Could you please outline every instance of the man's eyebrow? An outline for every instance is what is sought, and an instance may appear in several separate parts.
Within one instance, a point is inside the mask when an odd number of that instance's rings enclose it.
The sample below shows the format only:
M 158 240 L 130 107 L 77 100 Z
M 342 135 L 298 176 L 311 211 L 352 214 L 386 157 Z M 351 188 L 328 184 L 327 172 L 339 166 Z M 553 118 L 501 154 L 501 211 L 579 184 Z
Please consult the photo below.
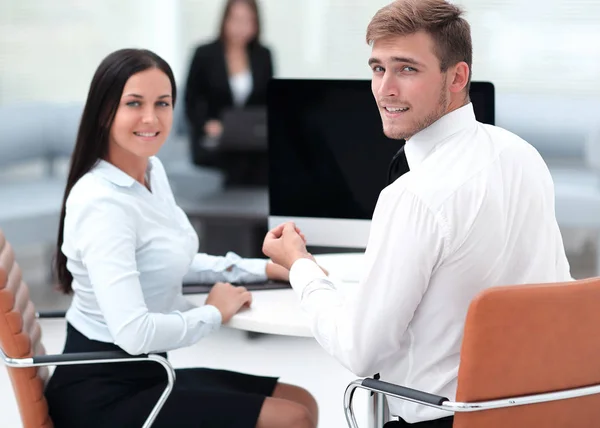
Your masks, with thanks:
M 416 60 L 412 58 L 408 57 L 400 57 L 394 56 L 389 59 L 393 62 L 400 62 L 409 64 L 413 65 L 422 66 L 423 64 Z M 373 57 L 371 57 L 368 62 L 369 65 L 377 64 L 382 63 L 380 62 L 382 61 L 377 58 Z

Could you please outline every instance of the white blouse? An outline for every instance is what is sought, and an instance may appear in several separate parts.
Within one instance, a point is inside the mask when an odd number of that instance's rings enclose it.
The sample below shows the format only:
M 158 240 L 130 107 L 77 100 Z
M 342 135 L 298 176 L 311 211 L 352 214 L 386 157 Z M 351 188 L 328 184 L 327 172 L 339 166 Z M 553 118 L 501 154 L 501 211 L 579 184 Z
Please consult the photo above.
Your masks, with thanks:
M 253 87 L 252 75 L 250 70 L 246 70 L 246 71 L 233 75 L 229 77 L 229 81 L 235 107 L 236 106 L 243 106 L 246 102 L 252 91 Z
M 163 167 L 158 158 L 150 158 L 148 171 L 152 192 L 114 165 L 102 160 L 75 184 L 67 200 L 62 251 L 67 258 L 67 267 L 73 276 L 73 299 L 66 316 L 68 322 L 90 339 L 116 344 L 132 355 L 170 350 L 191 345 L 218 328 L 221 322 L 221 315 L 216 307 L 208 305 L 197 308 L 182 296 L 183 279 L 203 283 L 264 281 L 267 260 L 243 259 L 232 253 L 220 257 L 197 253 L 198 237 L 185 214 L 176 204 Z

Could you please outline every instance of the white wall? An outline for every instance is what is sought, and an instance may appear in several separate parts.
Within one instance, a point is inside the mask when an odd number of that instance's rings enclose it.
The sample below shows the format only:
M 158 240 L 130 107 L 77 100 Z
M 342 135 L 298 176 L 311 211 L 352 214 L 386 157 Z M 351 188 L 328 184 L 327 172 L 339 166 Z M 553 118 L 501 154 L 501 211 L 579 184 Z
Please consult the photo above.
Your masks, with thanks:
M 370 70 L 367 64 L 369 49 L 365 41 L 365 34 L 367 25 L 372 16 L 379 8 L 388 3 L 388 0 L 262 0 L 260 4 L 261 8 L 263 35 L 262 40 L 272 49 L 276 65 L 276 76 L 287 77 L 370 78 Z M 185 12 L 183 41 L 189 47 L 188 56 L 195 44 L 208 41 L 215 37 L 221 16 L 222 6 L 225 0 L 182 0 L 182 8 Z
M 596 43 L 600 38 L 600 0 L 459 0 L 454 2 L 464 7 L 472 28 L 474 47 L 474 80 L 492 80 L 500 91 L 539 93 L 557 93 L 588 95 L 600 93 L 600 43 Z M 364 41 L 367 24 L 377 10 L 391 1 L 385 0 L 262 0 L 264 40 L 273 50 L 276 56 L 278 77 L 291 77 L 370 78 L 370 71 L 366 63 L 370 49 Z M 195 43 L 209 40 L 216 33 L 223 0 L 182 0 L 182 8 L 185 12 L 183 43 L 191 48 Z
M 144 47 L 154 50 L 170 62 L 180 82 L 185 76 L 193 46 L 215 38 L 224 0 L 108 0 L 96 1 L 74 0 L 0 0 L 0 103 L 34 100 L 59 101 L 84 101 L 93 72 L 103 57 L 111 51 L 125 47 Z M 590 0 L 459 0 L 467 9 L 467 16 L 472 26 L 475 52 L 474 61 L 474 80 L 493 80 L 498 91 L 600 95 L 600 37 L 600 1 Z M 369 78 L 370 72 L 366 62 L 370 50 L 363 39 L 370 17 L 389 0 L 261 0 L 263 41 L 272 48 L 278 77 L 316 77 Z

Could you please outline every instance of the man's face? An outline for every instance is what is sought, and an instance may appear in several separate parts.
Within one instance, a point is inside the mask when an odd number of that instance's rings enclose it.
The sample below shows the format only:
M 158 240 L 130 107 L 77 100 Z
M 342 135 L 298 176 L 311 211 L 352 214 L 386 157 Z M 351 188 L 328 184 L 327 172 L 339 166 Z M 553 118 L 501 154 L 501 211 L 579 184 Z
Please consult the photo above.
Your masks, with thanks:
M 395 139 L 408 139 L 440 118 L 448 111 L 450 93 L 448 87 L 447 72 L 440 72 L 440 62 L 434 53 L 434 42 L 430 35 L 424 32 L 418 32 L 407 36 L 396 36 L 379 39 L 374 42 L 369 64 L 373 71 L 372 90 L 381 114 L 384 132 L 387 137 Z

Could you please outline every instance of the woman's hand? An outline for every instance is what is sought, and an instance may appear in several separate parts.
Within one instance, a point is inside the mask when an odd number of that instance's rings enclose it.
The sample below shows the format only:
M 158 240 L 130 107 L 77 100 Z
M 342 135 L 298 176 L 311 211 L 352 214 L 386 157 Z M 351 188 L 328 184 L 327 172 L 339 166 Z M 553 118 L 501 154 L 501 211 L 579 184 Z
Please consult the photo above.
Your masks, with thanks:
M 244 286 L 234 286 L 228 283 L 217 282 L 212 288 L 204 304 L 214 306 L 220 311 L 222 318 L 222 323 L 224 324 L 230 321 L 230 319 L 244 307 L 249 307 L 252 301 L 252 295 Z

